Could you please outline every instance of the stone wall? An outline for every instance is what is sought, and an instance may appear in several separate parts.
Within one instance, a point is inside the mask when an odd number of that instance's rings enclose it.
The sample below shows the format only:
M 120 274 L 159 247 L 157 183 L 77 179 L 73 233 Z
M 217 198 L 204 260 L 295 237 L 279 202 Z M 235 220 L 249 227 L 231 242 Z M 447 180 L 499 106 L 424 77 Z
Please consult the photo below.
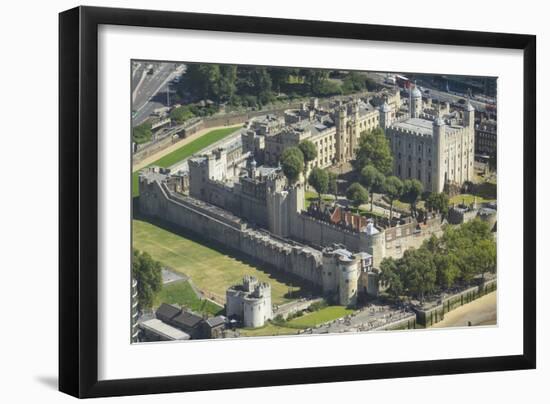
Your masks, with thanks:
M 290 273 L 307 281 L 318 287 L 322 287 L 322 253 L 312 248 L 299 245 L 275 237 L 265 232 L 249 228 L 238 218 L 228 212 L 198 200 L 188 197 L 178 196 L 170 192 L 165 186 L 154 180 L 141 179 L 140 186 L 139 209 L 142 214 L 164 221 L 188 231 L 196 234 L 200 237 L 216 242 L 229 249 L 246 255 L 256 261 L 274 269 Z
M 431 326 L 444 319 L 444 315 L 454 309 L 470 302 L 497 289 L 497 278 L 493 279 L 489 280 L 478 286 L 471 287 L 459 293 L 447 297 L 439 304 L 433 307 L 427 309 L 421 308 L 416 308 L 414 309 L 417 314 L 417 320 L 418 324 L 428 327 Z

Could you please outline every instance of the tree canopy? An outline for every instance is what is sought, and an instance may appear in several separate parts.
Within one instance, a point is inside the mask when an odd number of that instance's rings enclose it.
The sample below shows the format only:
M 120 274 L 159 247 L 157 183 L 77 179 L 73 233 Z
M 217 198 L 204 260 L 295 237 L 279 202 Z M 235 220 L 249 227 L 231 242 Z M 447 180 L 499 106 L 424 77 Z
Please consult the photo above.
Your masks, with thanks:
M 309 162 L 314 160 L 317 156 L 317 148 L 314 143 L 308 140 L 303 140 L 303 141 L 299 143 L 298 147 L 299 147 L 303 154 L 305 163 L 309 163 Z
M 403 193 L 402 197 L 406 202 L 410 204 L 411 215 L 416 217 L 416 205 L 423 191 L 423 184 L 419 180 L 415 179 L 408 179 L 403 182 Z
M 438 290 L 442 291 L 447 290 L 459 284 L 468 285 L 472 283 L 477 276 L 482 278 L 488 273 L 496 273 L 496 243 L 488 225 L 479 219 L 475 219 L 467 223 L 457 226 L 448 226 L 441 237 L 434 236 L 424 241 L 421 247 L 415 250 L 407 250 L 401 259 L 384 258 L 380 265 L 381 274 L 380 279 L 387 288 L 388 293 L 394 297 L 403 295 L 414 296 L 424 300 L 425 294 Z
M 393 205 L 395 200 L 400 198 L 403 193 L 403 183 L 398 177 L 394 176 L 389 176 L 391 177 L 387 177 L 384 183 L 384 190 L 386 194 L 390 201 L 390 222 L 393 216 Z
M 447 194 L 443 192 L 439 193 L 430 193 L 426 199 L 425 203 L 426 209 L 439 212 L 445 215 L 448 213 L 449 202 L 449 198 Z
M 151 124 L 150 122 L 146 122 L 144 123 L 139 125 L 133 128 L 132 133 L 132 140 L 136 143 L 138 144 L 145 143 L 151 140 L 152 134 Z
M 280 160 L 282 169 L 290 184 L 292 184 L 298 181 L 302 172 L 304 168 L 304 157 L 302 151 L 297 147 L 291 147 L 284 150 L 281 156 Z
M 365 186 L 368 190 L 370 194 L 371 204 L 371 212 L 373 209 L 373 204 L 374 192 L 382 192 L 385 179 L 385 176 L 372 165 L 366 165 L 361 171 L 360 176 L 360 180 L 361 184 Z
M 308 181 L 311 186 L 315 189 L 318 194 L 319 200 L 319 206 L 321 203 L 321 195 L 327 193 L 329 189 L 329 174 L 324 170 L 316 167 L 311 170 L 309 176 Z
M 132 277 L 137 281 L 137 288 L 138 310 L 142 311 L 151 308 L 152 306 L 155 295 L 161 290 L 162 286 L 161 264 L 157 261 L 153 260 L 151 256 L 146 252 L 140 252 L 139 250 L 133 249 L 132 270 Z
M 350 200 L 353 205 L 358 208 L 361 205 L 368 202 L 369 195 L 367 190 L 359 183 L 355 182 L 348 187 L 346 194 L 347 199 Z
M 388 140 L 386 137 L 382 128 L 378 127 L 376 128 L 362 133 L 359 140 L 359 146 L 356 153 L 356 158 L 354 162 L 355 167 L 359 170 L 368 165 L 372 165 L 373 166 L 384 175 L 391 175 L 393 164 L 393 157 Z

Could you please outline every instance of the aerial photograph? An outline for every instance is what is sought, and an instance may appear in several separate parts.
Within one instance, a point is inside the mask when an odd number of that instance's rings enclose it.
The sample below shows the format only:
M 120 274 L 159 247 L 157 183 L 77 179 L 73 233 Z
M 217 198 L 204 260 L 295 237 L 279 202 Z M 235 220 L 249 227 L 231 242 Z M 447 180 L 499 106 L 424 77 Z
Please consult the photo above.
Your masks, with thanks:
M 414 72 L 387 72 L 141 60 L 130 61 L 131 95 L 131 172 L 132 238 L 130 334 L 132 343 L 261 337 L 302 336 L 342 333 L 390 332 L 463 327 L 497 326 L 497 78 Z

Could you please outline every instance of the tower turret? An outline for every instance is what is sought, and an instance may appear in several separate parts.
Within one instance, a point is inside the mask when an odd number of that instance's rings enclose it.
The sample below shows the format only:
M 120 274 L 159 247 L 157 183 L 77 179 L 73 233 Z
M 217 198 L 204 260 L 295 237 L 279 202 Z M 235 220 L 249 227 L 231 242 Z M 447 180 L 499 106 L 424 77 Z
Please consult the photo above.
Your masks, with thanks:
M 384 130 L 388 127 L 389 127 L 392 122 L 392 118 L 393 114 L 392 108 L 388 105 L 386 101 L 384 101 L 384 103 L 379 107 L 380 125 Z
M 339 106 L 336 111 L 334 116 L 335 118 L 335 124 L 337 132 L 336 135 L 336 157 L 337 161 L 344 161 L 345 156 L 346 152 L 346 140 L 347 118 L 347 112 L 345 106 Z
M 446 131 L 446 124 L 439 114 L 433 123 L 433 129 L 432 166 L 432 192 L 441 192 L 443 189 L 448 177 L 447 168 L 445 164 L 445 153 Z
M 411 104 L 410 106 L 411 118 L 418 118 L 422 112 L 423 109 L 422 104 L 422 95 L 420 91 L 416 85 L 415 85 L 413 89 L 411 91 Z

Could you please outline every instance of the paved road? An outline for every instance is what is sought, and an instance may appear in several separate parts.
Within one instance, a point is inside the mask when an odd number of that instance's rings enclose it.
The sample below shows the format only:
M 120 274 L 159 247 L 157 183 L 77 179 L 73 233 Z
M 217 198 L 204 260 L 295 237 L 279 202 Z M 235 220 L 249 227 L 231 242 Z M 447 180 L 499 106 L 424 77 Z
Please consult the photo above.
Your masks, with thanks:
M 135 98 L 133 103 L 132 110 L 136 111 L 132 121 L 133 126 L 138 125 L 144 121 L 153 113 L 155 109 L 165 106 L 167 101 L 166 92 L 169 87 L 169 82 L 184 71 L 184 65 L 176 65 L 172 63 L 155 64 L 154 73 L 150 75 L 147 75 L 135 93 Z M 178 69 L 177 66 L 183 66 L 183 67 Z

